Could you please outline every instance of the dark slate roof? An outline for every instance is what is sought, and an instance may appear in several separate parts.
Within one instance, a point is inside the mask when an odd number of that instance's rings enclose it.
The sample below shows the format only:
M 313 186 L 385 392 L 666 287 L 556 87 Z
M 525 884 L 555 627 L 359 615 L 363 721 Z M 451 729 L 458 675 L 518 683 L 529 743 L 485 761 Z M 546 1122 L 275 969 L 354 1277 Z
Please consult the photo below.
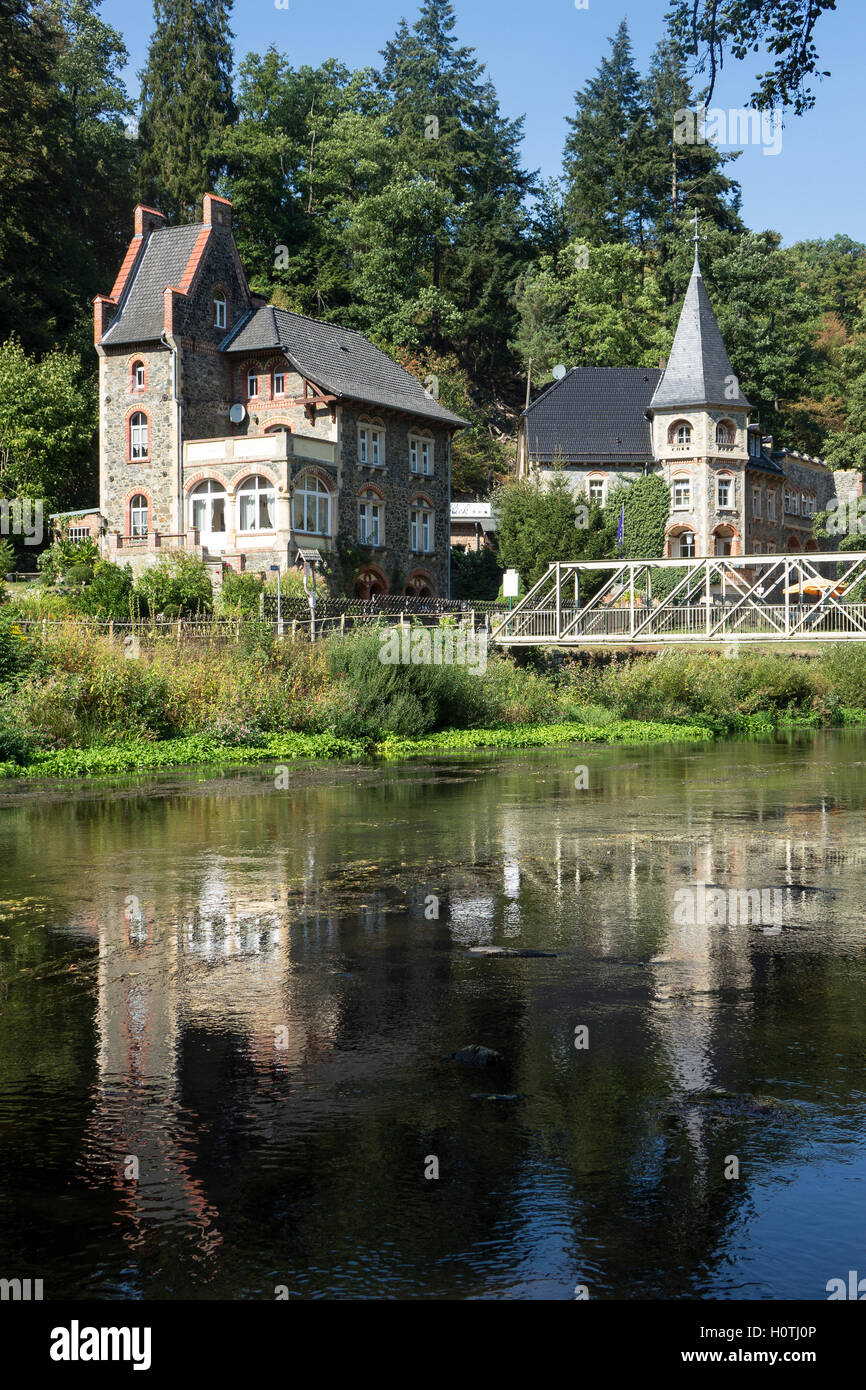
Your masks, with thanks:
M 233 353 L 281 349 L 298 372 L 329 394 L 377 406 L 392 408 L 458 426 L 469 423 L 437 403 L 426 391 L 422 383 L 358 332 L 306 317 L 272 306 L 267 306 L 257 310 L 241 322 L 222 344 L 220 349 Z
M 749 409 L 750 405 L 737 384 L 737 394 L 732 398 L 728 393 L 732 379 L 737 380 L 729 359 L 701 273 L 697 255 L 666 370 L 652 401 L 653 407 L 684 407 L 705 405 L 728 406 L 732 408 Z
M 760 457 L 749 456 L 747 463 L 747 469 L 770 473 L 783 477 L 787 476 L 779 461 L 785 457 L 784 452 L 775 452 L 771 454 L 762 449 Z
M 549 387 L 524 413 L 527 446 L 531 459 L 550 463 L 561 453 L 564 462 L 609 461 L 613 463 L 644 463 L 653 459 L 651 426 L 646 413 L 662 375 L 659 369 L 630 368 L 580 367 L 571 369 L 566 376 Z
M 169 286 L 179 286 L 202 228 L 201 223 L 180 226 L 155 229 L 148 238 L 145 249 L 138 262 L 117 314 L 101 340 L 103 345 L 110 346 L 160 339 L 164 326 L 164 291 Z

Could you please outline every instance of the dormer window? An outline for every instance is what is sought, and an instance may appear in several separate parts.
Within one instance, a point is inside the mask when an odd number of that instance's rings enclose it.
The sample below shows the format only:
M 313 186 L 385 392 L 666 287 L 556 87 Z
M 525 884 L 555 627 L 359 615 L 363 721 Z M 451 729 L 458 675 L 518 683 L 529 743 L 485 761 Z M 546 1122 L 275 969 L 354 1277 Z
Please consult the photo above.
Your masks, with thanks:
M 213 298 L 214 326 L 221 329 L 227 328 L 227 299 L 222 291 L 216 291 Z
M 761 438 L 759 432 L 754 431 L 749 434 L 749 452 L 751 457 L 756 458 L 761 456 Z

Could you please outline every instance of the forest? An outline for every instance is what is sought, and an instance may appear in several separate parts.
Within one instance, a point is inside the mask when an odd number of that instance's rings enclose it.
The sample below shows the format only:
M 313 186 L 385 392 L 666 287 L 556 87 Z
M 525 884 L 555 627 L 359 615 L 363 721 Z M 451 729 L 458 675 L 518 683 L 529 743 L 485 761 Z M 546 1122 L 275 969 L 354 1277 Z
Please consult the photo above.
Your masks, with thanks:
M 442 400 L 472 423 L 454 444 L 454 494 L 488 496 L 512 470 L 516 430 L 531 368 L 532 395 L 550 382 L 553 365 L 650 366 L 668 351 L 693 257 L 693 214 L 698 213 L 703 271 L 732 360 L 767 432 L 838 467 L 866 467 L 866 247 L 841 228 L 826 238 L 785 247 L 777 230 L 745 225 L 734 151 L 676 142 L 674 113 L 708 100 L 720 54 L 754 32 L 778 58 L 752 98 L 756 104 L 780 103 L 808 119 L 811 75 L 819 70 L 812 28 L 828 1 L 674 3 L 645 73 L 638 70 L 625 21 L 563 119 L 562 176 L 545 181 L 522 160 L 523 118 L 504 114 L 481 53 L 460 44 L 458 16 L 448 0 L 423 0 L 417 15 L 383 38 L 378 68 L 354 68 L 339 54 L 313 68 L 273 48 L 233 60 L 232 0 L 158 0 L 140 92 L 134 102 L 122 79 L 128 56 L 121 34 L 101 19 L 98 0 L 0 0 L 0 497 L 42 496 L 52 511 L 90 504 L 96 497 L 96 358 L 92 345 L 92 298 L 111 287 L 126 247 L 137 200 L 159 207 L 173 223 L 196 220 L 204 190 L 231 198 L 239 248 L 252 288 L 284 308 L 358 328 L 422 378 L 437 377 Z M 796 42 L 767 42 L 799 12 L 804 22 Z

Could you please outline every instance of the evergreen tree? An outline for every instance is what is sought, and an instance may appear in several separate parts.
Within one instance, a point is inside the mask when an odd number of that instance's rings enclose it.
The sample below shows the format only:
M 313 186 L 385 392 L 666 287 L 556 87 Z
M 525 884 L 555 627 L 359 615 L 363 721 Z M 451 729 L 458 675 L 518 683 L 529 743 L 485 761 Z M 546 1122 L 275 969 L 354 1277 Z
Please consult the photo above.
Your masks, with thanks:
M 571 129 L 565 145 L 566 211 L 571 233 L 593 245 L 629 241 L 642 246 L 646 235 L 647 203 L 644 174 L 648 136 L 647 114 L 642 105 L 640 77 L 634 64 L 627 21 L 623 20 L 611 45 L 611 56 L 603 58 L 596 75 L 575 97 L 577 115 L 566 120 Z
M 139 131 L 141 197 L 164 212 L 172 221 L 191 221 L 200 195 L 214 188 L 224 163 L 220 145 L 236 114 L 232 92 L 232 35 L 229 24 L 232 0 L 154 0 L 154 30 L 142 79 Z

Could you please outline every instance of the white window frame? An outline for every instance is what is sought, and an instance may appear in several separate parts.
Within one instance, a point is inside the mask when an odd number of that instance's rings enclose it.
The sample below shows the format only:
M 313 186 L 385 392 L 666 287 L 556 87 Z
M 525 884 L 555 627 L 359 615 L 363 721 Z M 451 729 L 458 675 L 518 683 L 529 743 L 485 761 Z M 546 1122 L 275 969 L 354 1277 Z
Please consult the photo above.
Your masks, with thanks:
M 214 326 L 223 329 L 227 328 L 227 298 L 222 294 L 215 294 L 213 299 L 214 313 Z
M 799 494 L 791 491 L 786 491 L 784 498 L 784 509 L 786 515 L 799 516 Z
M 775 489 L 768 489 L 767 496 L 767 519 L 771 521 L 776 521 L 776 493 Z
M 299 534 L 331 536 L 331 507 L 332 493 L 326 484 L 315 473 L 304 473 L 295 483 L 292 500 L 292 524 L 294 532 Z M 303 525 L 299 525 L 297 519 L 297 503 L 301 501 Z M 325 527 L 321 529 L 323 507 Z M 314 525 L 310 526 L 311 511 Z
M 722 446 L 733 446 L 736 442 L 736 428 L 731 422 L 719 421 L 716 427 L 716 444 Z M 721 437 L 723 433 L 725 437 Z
M 410 434 L 409 438 L 410 460 L 410 472 L 416 476 L 430 477 L 434 475 L 434 442 L 429 436 Z
M 247 396 L 248 400 L 259 398 L 260 386 L 260 374 L 259 369 L 255 367 L 250 367 L 247 372 Z M 252 385 L 255 381 L 255 390 Z
M 70 526 L 67 535 L 67 539 L 72 543 L 78 543 L 92 538 L 89 526 L 77 527 Z
M 273 374 L 273 394 L 274 398 L 286 395 L 285 387 L 286 373 L 285 368 L 275 368 Z
M 677 544 L 678 558 L 696 558 L 696 532 L 689 530 L 680 533 L 676 538 Z M 688 553 L 684 553 L 683 548 L 683 542 L 688 539 L 691 543 Z
M 691 510 L 691 478 L 674 478 L 672 484 L 672 506 L 673 510 Z M 678 500 L 678 492 L 684 492 L 684 501 L 682 497 Z
M 228 495 L 224 486 L 215 479 L 205 479 L 190 490 L 188 497 L 189 528 L 197 530 L 203 535 L 224 536 L 228 529 Z M 214 529 L 213 525 L 214 515 L 220 500 L 223 504 L 222 514 L 225 525 L 222 529 Z M 205 525 L 196 525 L 195 515 L 197 506 L 203 508 Z
M 378 494 L 371 491 L 365 491 L 360 495 L 358 503 L 358 533 L 360 544 L 380 549 L 384 544 L 384 504 Z
M 735 479 L 730 475 L 724 474 L 717 476 L 716 484 L 716 491 L 717 511 L 730 511 L 735 510 Z M 727 489 L 727 500 L 722 502 L 722 491 L 723 487 Z
M 358 425 L 358 460 L 361 465 L 373 467 L 384 467 L 384 429 L 367 421 Z
M 410 508 L 410 552 L 429 555 L 433 553 L 435 548 L 435 510 L 423 503 L 415 503 Z
M 587 500 L 591 503 L 594 501 L 598 506 L 603 507 L 605 504 L 607 489 L 607 481 L 605 477 L 601 476 L 591 476 L 587 478 L 586 491 Z M 601 497 L 593 497 L 593 489 L 597 490 L 600 489 Z
M 682 447 L 690 446 L 692 444 L 693 432 L 691 423 L 687 422 L 682 422 L 672 427 L 672 437 L 671 442 L 676 445 Z
M 147 414 L 142 411 L 136 411 L 130 418 L 129 434 L 130 456 L 131 461 L 143 461 L 149 459 L 149 420 Z M 132 423 L 139 418 L 143 421 L 142 425 Z
M 146 390 L 146 369 L 144 363 L 137 360 L 133 367 L 133 390 L 137 392 Z
M 149 519 L 150 505 L 145 494 L 138 493 L 133 496 L 130 502 L 129 514 L 130 522 L 130 536 L 134 538 L 146 538 L 149 531 Z M 144 501 L 144 506 L 136 506 L 136 502 L 140 498 Z M 143 513 L 144 523 L 142 528 L 140 519 Z M 71 531 L 70 532 L 70 539 L 75 539 Z
M 236 514 L 237 530 L 245 534 L 252 533 L 273 532 L 276 528 L 276 487 L 264 475 L 256 474 L 246 478 L 236 492 Z M 243 526 L 244 501 L 253 498 L 253 526 Z M 261 524 L 262 503 L 269 499 L 270 503 L 271 524 L 267 526 Z

